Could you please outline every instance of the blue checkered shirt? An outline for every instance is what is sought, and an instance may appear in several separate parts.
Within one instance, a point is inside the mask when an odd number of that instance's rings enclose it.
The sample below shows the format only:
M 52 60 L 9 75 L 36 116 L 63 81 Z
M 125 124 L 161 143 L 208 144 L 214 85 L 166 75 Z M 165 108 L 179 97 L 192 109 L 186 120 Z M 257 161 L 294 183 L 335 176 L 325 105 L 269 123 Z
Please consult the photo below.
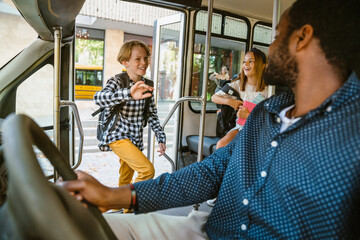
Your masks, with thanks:
M 221 148 L 201 162 L 193 164 L 172 174 L 164 174 L 155 179 L 134 184 L 138 199 L 138 212 L 145 212 L 199 203 L 218 196 L 217 201 L 205 226 L 205 230 L 211 239 L 360 239 L 360 83 L 354 72 L 344 85 L 318 107 L 307 114 L 280 134 L 281 121 L 279 117 L 280 110 L 295 103 L 293 95 L 289 93 L 272 97 L 258 104 L 252 112 L 243 129 L 227 147 Z
M 106 110 L 105 116 L 110 116 L 110 109 L 119 104 L 125 101 L 125 105 L 119 110 L 119 118 L 113 131 L 107 130 L 99 144 L 99 149 L 102 151 L 109 151 L 111 150 L 108 144 L 121 139 L 128 139 L 137 147 L 142 151 L 144 149 L 143 142 L 143 122 L 145 121 L 144 116 L 145 99 L 136 100 L 132 98 L 130 91 L 130 87 L 136 84 L 130 79 L 130 86 L 127 88 L 121 88 L 119 82 L 116 78 L 112 77 L 108 81 L 106 85 L 102 90 L 95 93 L 94 98 L 95 103 Z M 153 95 L 150 100 L 148 122 L 151 128 L 154 132 L 157 140 L 160 143 L 166 143 L 166 136 L 160 124 L 155 105 Z

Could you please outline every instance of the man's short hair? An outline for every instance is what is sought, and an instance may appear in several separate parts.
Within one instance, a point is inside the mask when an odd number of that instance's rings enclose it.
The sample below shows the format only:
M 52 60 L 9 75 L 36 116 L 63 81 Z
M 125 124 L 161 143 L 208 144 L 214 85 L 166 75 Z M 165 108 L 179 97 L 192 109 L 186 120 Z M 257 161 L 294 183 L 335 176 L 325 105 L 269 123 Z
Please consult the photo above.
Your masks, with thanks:
M 147 56 L 150 56 L 151 54 L 150 49 L 144 42 L 136 40 L 130 40 L 125 42 L 124 42 L 119 51 L 117 58 L 118 62 L 119 62 L 122 64 L 123 61 L 127 61 L 130 59 L 131 55 L 131 53 L 134 47 L 142 47 L 146 52 Z
M 295 30 L 299 29 L 306 24 L 310 24 L 314 30 L 314 36 L 319 39 L 321 47 L 330 64 L 339 69 L 339 70 L 344 77 L 352 70 L 357 70 L 358 75 L 360 73 L 359 69 L 360 61 L 360 46 L 359 42 L 360 38 L 360 0 L 297 0 L 289 10 L 288 14 L 289 18 L 288 34 L 291 34 Z

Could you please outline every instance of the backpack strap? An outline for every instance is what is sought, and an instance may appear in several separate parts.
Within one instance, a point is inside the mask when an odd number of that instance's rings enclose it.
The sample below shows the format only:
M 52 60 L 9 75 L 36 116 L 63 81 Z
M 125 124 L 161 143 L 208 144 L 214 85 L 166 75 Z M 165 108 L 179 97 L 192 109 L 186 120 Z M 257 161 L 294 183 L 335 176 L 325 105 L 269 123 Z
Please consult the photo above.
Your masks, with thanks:
M 130 79 L 127 73 L 126 72 L 122 72 L 122 73 L 115 75 L 115 77 L 114 78 L 119 81 L 118 82 L 120 86 L 120 88 L 124 88 L 130 86 Z M 99 109 L 92 113 L 92 117 L 94 117 L 102 111 L 103 111 L 104 108 L 99 108 Z M 114 112 L 115 112 L 114 110 L 119 108 L 123 106 L 123 104 L 116 105 L 118 106 L 113 107 L 112 112 Z M 114 114 L 112 113 L 111 116 L 111 118 Z
M 130 78 L 127 73 L 128 72 L 122 72 L 122 73 L 115 75 L 115 79 L 119 81 L 118 82 L 120 86 L 120 88 L 126 88 L 130 86 L 130 82 L 131 82 Z M 111 112 L 110 118 L 108 119 L 112 119 L 114 115 L 115 117 L 115 124 L 108 130 L 113 131 L 118 120 L 119 116 L 118 112 L 126 103 L 127 102 L 123 102 L 115 106 L 110 110 Z
M 151 97 L 149 97 L 145 99 L 145 106 L 143 115 L 144 117 L 144 121 L 143 126 L 144 128 L 147 124 L 147 122 L 149 115 L 149 109 L 150 101 Z M 154 85 L 153 81 L 145 78 L 142 78 L 145 80 L 145 84 L 149 85 L 149 86 L 153 87 Z
M 94 117 L 98 114 L 104 109 L 102 108 L 100 108 L 98 109 L 90 115 L 92 116 L 93 117 Z
M 130 78 L 127 73 L 128 72 L 124 72 L 120 73 L 116 75 L 115 76 L 115 80 L 116 78 L 119 82 L 119 84 L 121 88 L 125 88 L 130 86 L 130 82 L 131 82 Z
M 225 84 L 223 88 L 221 90 L 225 93 L 230 94 L 228 95 L 234 96 L 239 100 L 241 100 L 241 98 L 239 94 L 234 88 L 230 87 L 230 85 L 229 84 Z

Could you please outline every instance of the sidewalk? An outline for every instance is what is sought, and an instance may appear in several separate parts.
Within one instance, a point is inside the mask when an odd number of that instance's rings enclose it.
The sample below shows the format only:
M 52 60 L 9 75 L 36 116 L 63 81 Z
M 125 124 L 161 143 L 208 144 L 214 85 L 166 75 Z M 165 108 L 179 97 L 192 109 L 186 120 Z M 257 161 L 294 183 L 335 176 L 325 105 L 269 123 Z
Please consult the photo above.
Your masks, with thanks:
M 90 174 L 99 180 L 103 184 L 110 187 L 114 187 L 118 186 L 119 171 L 120 165 L 117 156 L 112 152 L 99 152 L 97 153 L 87 153 L 83 154 L 82 161 L 78 169 Z M 165 172 L 171 172 L 171 166 L 169 162 L 163 157 L 159 158 L 157 157 L 154 162 L 155 174 L 155 178 Z M 137 173 L 133 176 L 136 177 Z

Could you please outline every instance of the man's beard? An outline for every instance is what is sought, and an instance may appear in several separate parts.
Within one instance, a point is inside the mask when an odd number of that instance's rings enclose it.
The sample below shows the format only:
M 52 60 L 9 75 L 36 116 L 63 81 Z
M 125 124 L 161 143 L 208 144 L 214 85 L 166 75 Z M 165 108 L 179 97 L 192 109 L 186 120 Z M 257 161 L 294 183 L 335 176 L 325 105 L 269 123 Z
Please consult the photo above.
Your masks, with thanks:
M 288 45 L 285 40 L 278 48 L 276 55 L 269 56 L 269 63 L 266 68 L 264 74 L 264 80 L 267 85 L 284 86 L 288 87 L 292 90 L 294 90 L 296 86 L 296 82 L 298 75 L 298 65 L 296 60 L 294 56 L 290 56 L 288 49 Z

